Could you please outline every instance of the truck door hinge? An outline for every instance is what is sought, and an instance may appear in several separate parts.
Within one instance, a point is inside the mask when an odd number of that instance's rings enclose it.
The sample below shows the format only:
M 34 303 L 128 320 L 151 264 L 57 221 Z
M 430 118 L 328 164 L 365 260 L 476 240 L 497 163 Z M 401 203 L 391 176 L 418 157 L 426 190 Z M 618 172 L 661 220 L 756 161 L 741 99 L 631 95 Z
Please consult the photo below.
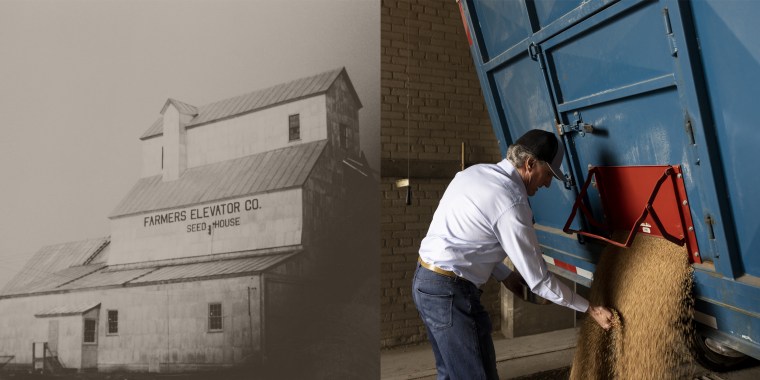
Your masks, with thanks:
M 677 57 L 678 50 L 674 35 L 672 29 L 668 8 L 663 8 L 663 16 L 666 34 L 669 44 L 671 56 Z
M 690 119 L 687 119 L 685 125 L 685 129 L 691 145 L 695 145 L 696 143 L 693 127 Z
M 541 69 L 544 69 L 543 55 L 542 50 L 540 46 L 534 43 L 531 43 L 528 48 L 528 51 L 531 59 L 538 62 Z
M 557 122 L 556 126 L 559 134 L 563 135 L 567 133 L 576 132 L 582 137 L 584 137 L 586 133 L 593 133 L 594 129 L 593 125 L 583 122 L 581 116 L 579 112 L 573 112 L 575 119 L 574 123 L 568 125 Z
M 707 228 L 708 238 L 709 239 L 714 240 L 715 238 L 714 227 L 715 221 L 711 215 L 707 214 L 705 217 L 705 223 Z

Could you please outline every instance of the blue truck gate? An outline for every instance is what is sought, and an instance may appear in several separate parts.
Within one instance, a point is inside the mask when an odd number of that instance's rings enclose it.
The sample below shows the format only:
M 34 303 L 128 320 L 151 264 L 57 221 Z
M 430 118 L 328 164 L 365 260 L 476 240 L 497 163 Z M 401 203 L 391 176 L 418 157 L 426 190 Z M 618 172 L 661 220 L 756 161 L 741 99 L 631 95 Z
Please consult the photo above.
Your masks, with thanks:
M 557 265 L 564 276 L 587 286 L 603 245 L 561 231 L 591 166 L 677 165 L 681 167 L 699 252 L 688 252 L 702 261 L 694 266 L 695 317 L 701 335 L 720 345 L 760 359 L 760 195 L 760 173 L 753 154 L 760 151 L 760 125 L 753 119 L 760 104 L 760 15 L 760 3 L 747 0 L 652 1 L 636 0 L 459 0 L 460 9 L 493 128 L 503 153 L 514 139 L 533 127 L 558 133 L 567 149 L 562 169 L 568 177 L 565 186 L 555 186 L 538 193 L 532 202 L 538 234 L 548 262 Z M 603 216 L 598 196 L 585 199 L 595 215 Z M 572 229 L 589 228 L 581 216 L 576 216 Z

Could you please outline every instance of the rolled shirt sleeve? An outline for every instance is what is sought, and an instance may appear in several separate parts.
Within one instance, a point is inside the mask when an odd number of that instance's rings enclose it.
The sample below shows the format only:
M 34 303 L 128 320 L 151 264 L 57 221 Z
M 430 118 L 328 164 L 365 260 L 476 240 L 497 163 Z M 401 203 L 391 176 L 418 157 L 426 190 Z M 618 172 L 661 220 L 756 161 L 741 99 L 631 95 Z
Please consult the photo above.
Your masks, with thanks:
M 588 309 L 589 304 L 587 300 L 574 292 L 566 285 L 557 279 L 548 269 L 540 251 L 536 234 L 532 221 L 532 212 L 528 203 L 517 203 L 499 217 L 494 228 L 498 239 L 517 271 L 522 275 L 532 292 L 556 304 L 584 312 Z M 504 273 L 497 265 L 492 275 L 497 279 Z M 506 273 L 502 279 L 510 273 Z

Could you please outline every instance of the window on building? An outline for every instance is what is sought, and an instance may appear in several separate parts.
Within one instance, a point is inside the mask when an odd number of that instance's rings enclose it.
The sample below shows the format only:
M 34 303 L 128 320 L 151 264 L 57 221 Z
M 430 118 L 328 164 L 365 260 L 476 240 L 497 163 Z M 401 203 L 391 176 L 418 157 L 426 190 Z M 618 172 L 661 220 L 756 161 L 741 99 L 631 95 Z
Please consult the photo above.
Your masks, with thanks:
M 221 331 L 223 327 L 222 318 L 222 303 L 209 303 L 208 320 L 208 331 Z
M 340 146 L 343 150 L 348 148 L 348 127 L 344 124 L 340 124 L 339 126 Z
M 118 310 L 108 310 L 107 313 L 107 334 L 111 335 L 115 335 L 118 334 Z
M 289 141 L 300 140 L 300 114 L 289 115 Z
M 97 320 L 95 319 L 86 318 L 84 321 L 84 326 L 83 343 L 96 343 L 97 331 Z

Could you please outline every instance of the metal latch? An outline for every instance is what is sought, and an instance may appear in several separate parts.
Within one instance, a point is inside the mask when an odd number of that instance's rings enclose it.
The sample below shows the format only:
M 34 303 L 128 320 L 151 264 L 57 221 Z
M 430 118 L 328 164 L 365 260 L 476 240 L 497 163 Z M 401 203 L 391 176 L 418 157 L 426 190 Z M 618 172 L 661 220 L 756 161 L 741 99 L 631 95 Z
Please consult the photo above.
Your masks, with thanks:
M 538 57 L 541 53 L 541 47 L 534 43 L 531 43 L 528 48 L 529 55 L 532 60 L 537 61 Z
M 564 174 L 564 178 L 562 181 L 565 189 L 568 190 L 569 190 L 576 185 L 574 180 L 572 176 L 568 174 Z
M 567 133 L 576 132 L 582 137 L 584 137 L 586 133 L 593 133 L 594 129 L 593 125 L 583 122 L 581 117 L 578 112 L 574 112 L 575 120 L 573 124 L 568 125 L 557 122 L 556 126 L 559 134 L 563 135 Z
M 542 55 L 542 50 L 540 46 L 534 43 L 531 43 L 528 48 L 528 52 L 531 59 L 539 63 L 539 66 L 542 70 L 545 69 L 544 62 Z

